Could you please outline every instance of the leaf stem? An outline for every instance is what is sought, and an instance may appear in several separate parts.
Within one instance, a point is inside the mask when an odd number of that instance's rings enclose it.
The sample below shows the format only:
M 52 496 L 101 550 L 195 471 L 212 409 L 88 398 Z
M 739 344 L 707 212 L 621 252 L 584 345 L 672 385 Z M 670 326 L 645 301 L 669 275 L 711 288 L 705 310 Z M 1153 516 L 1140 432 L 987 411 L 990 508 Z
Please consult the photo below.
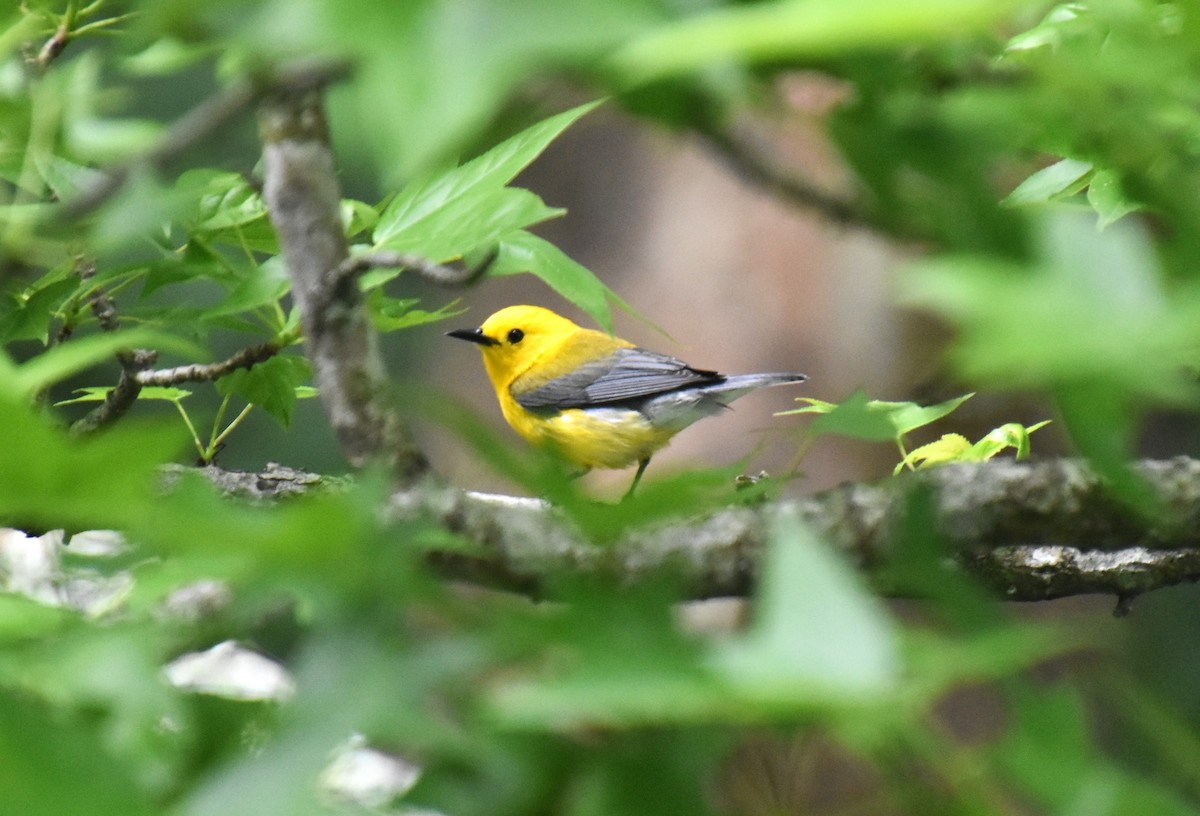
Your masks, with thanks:
M 200 441 L 198 434 L 186 410 L 179 399 L 170 400 L 175 406 L 180 414 L 192 437 L 193 442 L 199 456 L 207 463 L 208 460 L 206 456 L 204 447 Z
M 232 396 L 232 394 L 225 394 L 221 402 L 216 415 L 213 421 L 209 442 L 209 448 L 211 449 L 215 446 L 218 433 L 218 429 L 223 421 L 224 416 Z
M 242 410 L 217 437 L 215 437 L 210 445 L 209 455 L 206 460 L 214 456 L 219 447 L 231 433 L 235 430 L 254 407 L 252 403 L 248 403 Z

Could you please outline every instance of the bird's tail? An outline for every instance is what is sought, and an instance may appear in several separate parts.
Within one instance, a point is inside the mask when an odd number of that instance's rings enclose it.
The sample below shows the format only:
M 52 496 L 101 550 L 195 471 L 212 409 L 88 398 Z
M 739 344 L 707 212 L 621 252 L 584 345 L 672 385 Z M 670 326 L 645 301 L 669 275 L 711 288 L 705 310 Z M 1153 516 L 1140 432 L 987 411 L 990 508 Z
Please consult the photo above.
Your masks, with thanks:
M 756 389 L 803 382 L 808 379 L 807 375 L 799 373 L 785 372 L 776 372 L 726 376 L 723 382 L 714 386 L 714 390 L 721 391 L 740 391 L 744 393 Z
M 718 413 L 728 407 L 731 402 L 752 391 L 762 388 L 803 382 L 809 378 L 801 373 L 760 373 L 728 376 L 721 381 L 670 392 L 654 398 L 643 404 L 640 409 L 656 426 L 682 428 L 703 417 Z
M 722 407 L 728 407 L 730 403 L 751 392 L 762 388 L 801 383 L 808 379 L 807 375 L 793 372 L 774 372 L 726 376 L 723 382 L 703 387 L 696 390 L 703 392 L 706 398 L 714 401 Z

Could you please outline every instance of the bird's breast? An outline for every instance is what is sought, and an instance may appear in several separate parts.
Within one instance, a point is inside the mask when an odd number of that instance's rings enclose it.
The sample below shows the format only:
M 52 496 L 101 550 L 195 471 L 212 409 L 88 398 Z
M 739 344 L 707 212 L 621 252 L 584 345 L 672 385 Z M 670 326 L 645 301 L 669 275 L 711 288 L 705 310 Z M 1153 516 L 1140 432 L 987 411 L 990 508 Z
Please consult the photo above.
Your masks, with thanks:
M 506 418 L 515 430 L 533 444 L 554 448 L 570 461 L 586 468 L 624 468 L 648 457 L 667 444 L 676 431 L 656 426 L 639 410 L 621 407 L 604 407 L 564 410 L 550 416 L 527 411 L 514 403 L 512 413 L 506 411 Z

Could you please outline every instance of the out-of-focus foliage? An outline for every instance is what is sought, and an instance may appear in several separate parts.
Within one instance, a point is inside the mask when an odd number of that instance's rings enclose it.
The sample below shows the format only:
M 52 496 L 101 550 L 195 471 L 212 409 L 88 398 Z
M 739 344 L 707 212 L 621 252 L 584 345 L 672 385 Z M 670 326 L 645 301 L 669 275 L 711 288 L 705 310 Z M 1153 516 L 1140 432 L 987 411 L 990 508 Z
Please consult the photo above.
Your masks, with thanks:
M 363 812 L 318 780 L 352 735 L 420 770 L 413 787 L 370 800 L 378 813 L 422 808 L 447 814 L 1200 813 L 1195 683 L 1164 683 L 1154 693 L 1118 655 L 1096 655 L 1072 669 L 1087 636 L 1017 621 L 948 564 L 919 501 L 902 520 L 904 544 L 880 570 L 893 590 L 924 599 L 899 616 L 795 517 L 775 520 L 750 626 L 726 637 L 686 633 L 670 606 L 680 595 L 669 576 L 637 586 L 556 575 L 545 603 L 446 585 L 428 570 L 427 549 L 470 546 L 425 522 L 382 523 L 387 480 L 366 473 L 356 486 L 262 508 L 225 501 L 192 477 L 163 492 L 159 467 L 194 446 L 208 460 L 228 437 L 226 411 L 255 405 L 285 424 L 310 385 L 277 245 L 257 189 L 249 114 L 166 162 L 151 160 L 172 119 L 224 88 L 296 59 L 350 57 L 356 71 L 329 95 L 338 155 L 381 180 L 381 201 L 346 200 L 343 217 L 350 245 L 488 267 L 490 276 L 532 272 L 605 324 L 614 293 L 528 227 L 562 212 L 509 182 L 588 106 L 553 105 L 563 86 L 679 129 L 721 130 L 741 108 L 772 104 L 773 81 L 793 70 L 828 74 L 850 90 L 828 119 L 829 133 L 854 174 L 856 219 L 929 250 L 900 281 L 903 297 L 954 324 L 951 364 L 978 388 L 1023 388 L 1051 396 L 1077 446 L 1122 484 L 1140 414 L 1150 406 L 1195 407 L 1200 201 L 1200 10 L 1188 3 L 1110 0 L 1061 5 L 1033 2 L 501 0 L 31 0 L 0 14 L 0 521 L 27 529 L 121 529 L 130 544 L 100 557 L 10 538 L 0 553 L 0 808 L 27 814 L 93 813 L 284 814 Z M 628 504 L 602 507 L 579 496 L 553 462 L 500 444 L 462 416 L 448 419 L 484 462 L 549 495 L 600 545 L 637 526 L 724 501 L 757 501 L 707 473 L 650 483 Z M 172 402 L 188 425 L 142 404 L 101 436 L 76 440 L 62 429 L 72 405 L 91 406 L 115 381 L 112 354 L 140 346 L 160 352 L 159 365 L 208 361 L 269 340 L 288 349 L 267 363 L 221 379 L 216 418 L 182 410 L 202 385 L 142 392 L 143 402 Z M 231 639 L 280 662 L 295 683 L 286 701 L 232 700 L 188 692 L 164 681 L 165 663 Z M 392 270 L 362 280 L 377 328 L 397 332 L 455 314 L 454 304 L 415 299 Z M 897 439 L 957 406 L 869 408 L 863 397 L 819 418 L 869 438 Z M 944 706 L 965 690 L 987 689 L 987 734 L 970 740 L 947 725 Z M 61 211 L 117 167 L 126 181 L 90 215 L 64 220 Z M 37 551 L 46 556 L 45 582 L 21 583 Z M 124 328 L 103 332 L 96 311 L 108 300 Z M 1063 669 L 1036 683 L 1028 670 L 1052 661 Z M 1089 682 L 1096 663 L 1111 682 Z
M 840 404 L 812 398 L 799 398 L 805 407 L 781 413 L 785 415 L 810 413 L 822 415 L 811 426 L 809 435 L 834 434 L 875 441 L 891 440 L 895 442 L 902 458 L 894 470 L 894 476 L 906 468 L 915 469 L 953 462 L 983 462 L 1012 447 L 1017 459 L 1026 459 L 1030 453 L 1030 434 L 1049 423 L 1049 419 L 1027 427 L 1019 423 L 1007 423 L 991 431 L 973 445 L 959 433 L 943 434 L 939 439 L 909 450 L 907 435 L 948 415 L 974 395 L 968 394 L 931 406 L 923 406 L 910 402 L 867 400 L 864 394 L 858 392 Z

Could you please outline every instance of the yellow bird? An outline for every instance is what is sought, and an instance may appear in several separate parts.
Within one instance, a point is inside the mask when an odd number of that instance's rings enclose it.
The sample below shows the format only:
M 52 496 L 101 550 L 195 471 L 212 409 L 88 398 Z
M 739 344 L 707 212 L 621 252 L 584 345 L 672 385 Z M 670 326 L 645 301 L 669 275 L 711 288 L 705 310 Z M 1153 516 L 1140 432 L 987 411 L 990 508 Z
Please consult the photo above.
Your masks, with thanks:
M 674 435 L 697 420 L 718 413 L 736 399 L 757 388 L 803 382 L 808 377 L 799 373 L 768 373 L 725 376 L 714 371 L 694 368 L 679 359 L 637 347 L 625 340 L 583 327 L 543 307 L 519 305 L 505 308 L 489 316 L 479 328 L 450 331 L 446 335 L 478 344 L 505 419 L 519 434 L 534 445 L 550 447 L 583 469 L 639 467 L 628 493 L 633 493 L 653 454 L 666 445 Z

